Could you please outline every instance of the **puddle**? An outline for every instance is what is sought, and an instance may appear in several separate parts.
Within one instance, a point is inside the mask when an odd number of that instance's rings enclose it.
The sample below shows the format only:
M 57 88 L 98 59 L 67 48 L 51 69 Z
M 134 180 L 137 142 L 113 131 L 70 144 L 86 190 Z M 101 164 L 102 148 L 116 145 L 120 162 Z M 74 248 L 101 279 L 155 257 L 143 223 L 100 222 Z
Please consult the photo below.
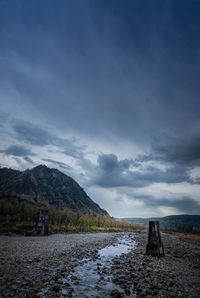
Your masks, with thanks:
M 94 298 L 110 297 L 110 293 L 113 289 L 117 289 L 124 294 L 124 290 L 112 282 L 112 278 L 109 274 L 108 270 L 111 266 L 114 258 L 122 254 L 127 253 L 136 246 L 136 241 L 132 240 L 133 234 L 129 235 L 126 234 L 119 238 L 117 244 L 106 247 L 98 251 L 99 256 L 97 260 L 93 261 L 87 259 L 83 259 L 80 264 L 74 268 L 74 271 L 71 275 L 71 283 L 70 283 L 73 288 L 73 292 L 72 297 L 96 297 Z M 124 297 L 135 297 L 131 292 L 131 296 L 124 295 Z

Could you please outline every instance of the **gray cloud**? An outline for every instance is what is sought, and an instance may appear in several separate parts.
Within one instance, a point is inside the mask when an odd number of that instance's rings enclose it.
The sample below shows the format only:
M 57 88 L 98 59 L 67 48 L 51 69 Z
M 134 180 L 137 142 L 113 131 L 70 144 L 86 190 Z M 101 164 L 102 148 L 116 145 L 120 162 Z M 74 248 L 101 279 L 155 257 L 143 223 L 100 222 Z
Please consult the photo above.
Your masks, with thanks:
M 0 150 L 0 153 L 2 153 L 6 155 L 8 155 L 20 157 L 34 156 L 35 154 L 29 149 L 21 145 L 12 145 L 7 148 L 3 150 Z
M 175 162 L 186 166 L 199 165 L 200 163 L 200 131 L 199 129 L 198 133 L 187 134 L 178 138 L 175 139 L 169 138 L 167 143 L 163 145 L 161 144 L 154 145 L 153 148 L 155 151 L 156 156 L 158 159 L 165 160 L 171 162 Z
M 146 207 L 148 208 L 150 207 L 157 208 L 161 206 L 164 207 L 172 207 L 176 209 L 180 212 L 185 213 L 195 214 L 199 214 L 200 210 L 200 203 L 189 197 L 184 197 L 180 199 L 175 198 L 173 199 L 168 199 L 164 198 L 156 199 L 152 196 L 148 195 L 141 195 L 139 196 L 134 196 L 135 199 L 138 199 L 144 202 Z
M 0 111 L 0 129 L 6 128 L 5 127 L 5 126 L 7 123 L 9 115 L 10 114 L 6 113 Z
M 199 112 L 200 104 L 198 99 L 199 89 L 199 61 L 198 57 L 200 45 L 198 39 L 199 20 L 194 16 L 199 7 L 198 3 L 194 3 L 195 9 L 190 7 L 185 3 L 180 8 L 177 3 L 172 1 L 156 2 L 153 12 L 147 0 L 144 4 L 129 1 L 123 8 L 120 3 L 103 1 L 93 4 L 89 1 L 74 3 L 62 1 L 57 5 L 52 1 L 48 1 L 48 16 L 46 12 L 46 6 L 41 3 L 38 9 L 30 4 L 25 4 L 23 0 L 11 8 L 19 13 L 9 16 L 10 7 L 9 2 L 2 7 L 1 19 L 2 29 L 2 45 L 1 53 L 4 58 L 2 68 L 7 85 L 19 93 L 23 105 L 27 107 L 31 104 L 41 112 L 45 121 L 49 121 L 54 125 L 67 129 L 75 129 L 81 133 L 102 139 L 109 139 L 110 135 L 114 136 L 117 140 L 122 139 L 128 140 L 132 139 L 140 145 L 148 145 L 155 135 L 161 140 L 172 134 L 178 135 L 185 129 L 192 130 L 194 126 L 199 126 Z M 188 10 L 190 22 L 185 25 L 182 16 L 188 16 Z M 33 28 L 30 36 L 28 28 Z M 11 37 L 4 32 L 12 33 Z M 45 22 L 38 22 L 39 18 Z M 33 49 L 29 44 L 34 44 Z
M 132 161 L 127 159 L 122 160 L 118 160 L 117 156 L 114 154 L 101 154 L 98 158 L 99 167 L 104 171 L 107 172 L 112 172 L 118 169 L 121 171 L 122 171 L 129 168 L 132 163 Z
M 38 127 L 28 122 L 20 120 L 15 120 L 12 127 L 13 127 L 14 132 L 16 133 L 16 137 L 21 141 L 25 141 L 25 142 L 33 145 L 37 145 L 42 146 L 49 145 L 51 142 L 51 138 L 50 134 L 41 128 Z
M 94 176 L 91 182 L 104 187 L 120 187 L 124 186 L 135 187 L 142 187 L 158 182 L 171 183 L 175 183 L 186 182 L 193 183 L 188 174 L 187 170 L 177 165 L 172 166 L 163 171 L 156 167 L 152 166 L 147 166 L 143 169 L 139 171 L 137 167 L 131 169 L 131 166 L 135 164 L 135 162 L 131 160 L 123 159 L 125 160 L 118 160 L 117 156 L 113 154 L 101 154 L 98 159 L 98 165 L 94 174 Z
M 33 145 L 42 146 L 53 145 L 58 147 L 58 150 L 67 155 L 75 158 L 79 158 L 85 148 L 84 146 L 80 146 L 76 144 L 76 140 L 72 139 L 66 139 L 60 138 L 44 129 L 32 123 L 25 121 L 15 119 L 13 122 L 12 128 L 16 134 L 17 139 L 26 143 Z
M 200 165 L 200 103 L 199 99 L 200 89 L 199 79 L 200 75 L 200 62 L 199 58 L 200 46 L 200 1 L 183 1 L 180 6 L 179 1 L 169 0 L 163 1 L 155 0 L 153 6 L 150 0 L 138 1 L 127 0 L 125 4 L 118 0 L 86 1 L 32 1 L 17 0 L 19 1 L 0 1 L 0 91 L 1 107 L 0 132 L 4 145 L 2 154 L 15 157 L 16 161 L 21 160 L 31 163 L 35 146 L 43 148 L 37 148 L 37 158 L 43 160 L 44 150 L 50 150 L 48 146 L 54 146 L 46 160 L 57 166 L 63 166 L 55 162 L 62 156 L 72 157 L 77 167 L 74 172 L 83 177 L 83 181 L 88 185 L 100 185 L 107 188 L 126 186 L 130 187 L 141 187 L 161 182 L 170 183 L 193 182 L 188 175 L 188 171 Z M 21 149 L 9 146 L 11 137 L 14 144 L 20 141 Z M 167 166 L 165 171 L 161 171 L 157 163 Z M 92 158 L 87 156 L 86 147 L 89 152 L 94 152 Z M 34 119 L 34 124 L 26 119 Z M 27 143 L 33 152 L 26 148 Z M 54 129 L 60 133 L 58 137 Z M 117 156 L 124 156 L 120 160 Z
M 25 156 L 24 159 L 25 161 L 31 164 L 35 164 L 31 158 L 27 156 Z
M 19 167 L 23 168 L 23 162 L 21 158 L 17 157 L 16 158 L 14 155 L 13 160 L 15 160 L 15 161 Z
M 70 166 L 62 162 L 50 159 L 41 159 L 44 161 L 59 167 L 66 170 L 70 170 L 72 168 Z

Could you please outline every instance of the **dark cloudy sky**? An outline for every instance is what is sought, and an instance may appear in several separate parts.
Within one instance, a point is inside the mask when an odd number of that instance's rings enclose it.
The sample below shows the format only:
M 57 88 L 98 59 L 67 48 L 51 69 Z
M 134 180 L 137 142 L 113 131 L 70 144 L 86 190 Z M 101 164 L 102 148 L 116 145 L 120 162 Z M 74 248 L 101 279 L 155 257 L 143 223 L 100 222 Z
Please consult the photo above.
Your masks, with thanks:
M 42 163 L 57 168 L 76 179 L 93 199 L 112 215 L 117 217 L 162 216 L 172 214 L 200 214 L 200 37 L 200 0 L 119 0 L 58 0 L 0 0 L 0 165 L 24 170 Z

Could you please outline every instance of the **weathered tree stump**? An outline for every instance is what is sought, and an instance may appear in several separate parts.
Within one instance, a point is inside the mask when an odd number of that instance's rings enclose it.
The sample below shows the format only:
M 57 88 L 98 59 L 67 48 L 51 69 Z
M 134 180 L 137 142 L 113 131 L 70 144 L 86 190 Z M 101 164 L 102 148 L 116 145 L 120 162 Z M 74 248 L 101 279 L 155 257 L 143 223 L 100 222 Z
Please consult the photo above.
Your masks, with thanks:
M 146 254 L 148 255 L 160 257 L 164 256 L 164 249 L 163 244 L 161 240 L 161 238 L 159 226 L 159 221 L 149 221 L 149 226 L 148 243 L 146 249 Z
M 48 211 L 46 210 L 41 210 L 41 208 L 38 212 L 37 216 L 36 217 L 35 224 L 33 230 L 33 235 L 37 235 L 41 236 L 48 235 Z

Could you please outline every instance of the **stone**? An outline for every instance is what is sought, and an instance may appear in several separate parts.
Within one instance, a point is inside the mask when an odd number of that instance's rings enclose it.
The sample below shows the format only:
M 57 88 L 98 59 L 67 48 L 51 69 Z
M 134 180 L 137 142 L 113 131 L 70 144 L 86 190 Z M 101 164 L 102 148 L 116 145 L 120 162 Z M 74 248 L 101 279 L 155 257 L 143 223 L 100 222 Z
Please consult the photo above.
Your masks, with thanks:
M 67 283 L 67 279 L 63 278 L 62 281 L 63 284 L 66 284 Z
M 11 288 L 13 290 L 17 290 L 18 287 L 16 285 L 12 285 Z
M 67 291 L 64 289 L 63 288 L 61 292 L 62 294 L 62 295 L 66 296 L 67 295 Z
M 56 285 L 52 287 L 53 291 L 58 292 L 59 292 L 60 288 L 58 285 Z
M 123 298 L 124 296 L 123 292 L 122 294 L 118 289 L 113 289 L 110 294 L 111 297 L 118 298 Z

